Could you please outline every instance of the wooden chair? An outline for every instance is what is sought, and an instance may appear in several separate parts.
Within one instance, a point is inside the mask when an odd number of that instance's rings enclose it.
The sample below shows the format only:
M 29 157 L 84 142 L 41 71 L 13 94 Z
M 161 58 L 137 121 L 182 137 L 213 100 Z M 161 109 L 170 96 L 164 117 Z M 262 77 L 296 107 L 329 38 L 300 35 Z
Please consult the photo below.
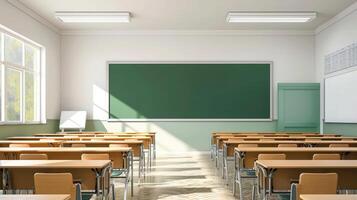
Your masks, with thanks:
M 258 160 L 286 160 L 286 155 L 284 154 L 258 154 Z M 258 178 L 257 179 L 257 184 L 256 182 L 253 186 L 252 195 L 252 199 L 255 199 L 255 193 L 257 186 L 262 185 L 262 184 L 264 181 L 264 179 L 259 179 L 258 181 Z M 257 176 L 257 177 L 261 177 L 262 176 Z M 260 190 L 260 188 L 257 189 Z M 270 182 L 269 184 L 271 184 Z
M 47 154 L 20 154 L 19 159 L 22 160 L 48 160 L 48 158 Z
M 35 173 L 34 176 L 35 194 L 70 194 L 71 196 L 70 200 L 81 200 L 81 193 L 80 184 L 73 184 L 73 178 L 71 173 Z
M 291 189 L 290 200 L 301 200 L 300 195 L 303 194 L 336 194 L 338 181 L 338 175 L 335 173 L 302 173 L 301 175 L 300 173 L 299 183 L 297 184 L 292 184 Z
M 70 145 L 72 146 L 70 147 L 86 147 L 86 144 L 78 143 L 74 143 Z
M 298 145 L 296 144 L 278 144 L 278 147 L 298 147 Z
M 349 147 L 349 144 L 343 144 L 338 143 L 334 144 L 330 144 L 329 147 Z
M 9 147 L 14 148 L 27 148 L 31 146 L 28 144 L 9 144 Z
M 262 138 L 258 141 L 275 141 L 275 139 L 273 138 Z
M 80 136 L 78 135 L 65 135 L 62 137 L 67 138 L 78 138 Z
M 308 142 L 312 142 L 321 141 L 321 139 L 317 138 L 306 138 L 305 141 Z
M 314 154 L 313 156 L 313 160 L 341 160 L 341 158 L 340 154 Z
M 286 160 L 286 155 L 284 154 L 259 154 L 258 156 L 258 160 Z
M 258 147 L 258 144 L 239 144 L 237 147 L 239 148 L 246 147 Z
M 105 141 L 105 140 L 104 136 L 103 138 L 98 138 L 100 137 L 96 138 L 89 139 L 92 141 Z
M 82 154 L 81 157 L 82 160 L 110 160 L 109 155 L 110 154 Z
M 113 147 L 111 148 L 116 147 L 129 147 L 129 145 L 127 144 L 109 144 L 109 147 Z
M 42 138 L 38 140 L 40 141 L 53 142 L 57 141 L 54 139 L 46 138 Z
M 125 179 L 125 185 L 124 196 L 124 200 L 126 200 L 129 181 L 129 172 L 125 169 L 112 169 L 110 178 L 120 178 Z M 82 154 L 81 159 L 84 160 L 110 160 L 109 154 Z M 114 200 L 115 198 L 115 190 L 114 183 L 111 183 L 112 193 L 112 199 Z

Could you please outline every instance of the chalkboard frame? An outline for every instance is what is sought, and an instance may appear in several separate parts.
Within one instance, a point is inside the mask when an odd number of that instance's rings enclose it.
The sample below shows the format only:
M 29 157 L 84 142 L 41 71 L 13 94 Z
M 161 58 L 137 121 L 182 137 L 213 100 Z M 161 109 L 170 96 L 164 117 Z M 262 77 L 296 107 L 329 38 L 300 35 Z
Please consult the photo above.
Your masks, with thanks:
M 269 121 L 273 121 L 273 92 L 274 88 L 273 83 L 273 61 L 107 61 L 106 66 L 106 83 L 108 110 L 107 121 L 110 122 L 238 122 L 261 121 L 265 122 Z M 120 118 L 118 119 L 110 118 L 109 82 L 109 66 L 112 64 L 268 64 L 270 67 L 270 111 L 269 118 L 245 119 L 241 118 L 233 119 L 222 119 L 224 118 L 216 119 L 181 119 L 183 118 L 175 119 L 167 119 L 153 118 L 147 119 L 125 118 Z

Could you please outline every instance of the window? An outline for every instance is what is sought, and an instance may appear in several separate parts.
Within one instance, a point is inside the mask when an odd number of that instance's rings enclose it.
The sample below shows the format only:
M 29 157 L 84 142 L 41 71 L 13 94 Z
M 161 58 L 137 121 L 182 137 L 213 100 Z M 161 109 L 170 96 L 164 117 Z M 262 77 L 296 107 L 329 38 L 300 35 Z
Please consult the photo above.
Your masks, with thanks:
M 7 33 L 0 30 L 0 114 L 0 123 L 39 123 L 41 120 L 41 109 L 40 105 L 41 95 L 40 87 L 41 73 L 41 48 L 25 40 Z

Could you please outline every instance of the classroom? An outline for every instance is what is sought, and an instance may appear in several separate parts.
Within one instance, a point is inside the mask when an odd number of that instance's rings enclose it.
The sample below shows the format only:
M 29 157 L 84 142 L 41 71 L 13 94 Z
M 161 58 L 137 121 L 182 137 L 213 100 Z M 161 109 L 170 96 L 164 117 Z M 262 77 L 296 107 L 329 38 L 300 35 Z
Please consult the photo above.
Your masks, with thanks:
M 357 200 L 357 0 L 89 0 L 0 0 L 0 177 L 0 200 L 238 200 Z

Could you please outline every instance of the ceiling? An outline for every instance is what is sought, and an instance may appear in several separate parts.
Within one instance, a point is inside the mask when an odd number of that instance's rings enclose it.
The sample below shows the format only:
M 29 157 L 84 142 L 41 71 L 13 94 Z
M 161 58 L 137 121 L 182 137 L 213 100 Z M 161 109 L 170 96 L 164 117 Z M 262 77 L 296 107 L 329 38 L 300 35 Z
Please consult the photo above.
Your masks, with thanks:
M 261 30 L 271 30 L 275 29 L 290 30 L 313 30 L 334 16 L 357 0 L 18 0 L 28 8 L 32 10 L 41 16 L 61 30 L 130 30 Z M 286 24 L 282 23 L 274 24 L 229 24 L 225 21 L 226 15 L 230 11 L 314 11 L 318 12 L 318 16 L 314 21 L 307 23 L 298 23 Z M 54 17 L 55 11 L 128 11 L 132 13 L 132 19 L 131 23 L 125 24 L 66 24 L 59 21 Z

